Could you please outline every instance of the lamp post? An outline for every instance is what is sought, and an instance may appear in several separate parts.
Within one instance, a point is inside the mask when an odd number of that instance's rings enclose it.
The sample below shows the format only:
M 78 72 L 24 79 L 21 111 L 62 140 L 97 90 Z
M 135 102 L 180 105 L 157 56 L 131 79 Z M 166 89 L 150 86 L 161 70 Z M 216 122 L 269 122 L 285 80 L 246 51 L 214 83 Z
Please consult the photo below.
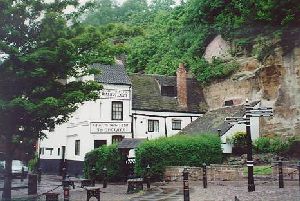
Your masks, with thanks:
M 273 116 L 273 109 L 269 107 L 261 107 L 257 108 L 251 107 L 250 106 L 247 100 L 246 103 L 246 113 L 245 117 L 228 117 L 224 120 L 231 124 L 245 124 L 246 126 L 247 146 L 247 157 L 248 177 L 248 192 L 256 191 L 255 190 L 255 186 L 254 181 L 253 170 L 254 164 L 253 160 L 252 145 L 251 131 L 250 118 L 253 117 L 268 117 Z

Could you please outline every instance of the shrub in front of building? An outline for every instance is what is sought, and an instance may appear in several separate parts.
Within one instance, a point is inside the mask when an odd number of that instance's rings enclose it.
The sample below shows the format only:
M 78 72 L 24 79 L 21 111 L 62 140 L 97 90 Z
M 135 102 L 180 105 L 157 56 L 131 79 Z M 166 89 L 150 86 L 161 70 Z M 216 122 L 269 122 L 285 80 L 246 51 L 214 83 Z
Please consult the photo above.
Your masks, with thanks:
M 278 136 L 275 136 L 271 137 L 261 137 L 255 140 L 254 145 L 255 151 L 258 153 L 266 153 L 283 154 L 287 153 L 294 142 L 296 140 L 293 138 L 287 138 L 289 139 L 282 138 Z
M 135 171 L 137 175 L 141 176 L 145 176 L 146 172 L 146 168 L 149 163 L 150 169 L 150 174 L 152 179 L 159 180 L 163 179 L 163 176 L 166 166 L 202 166 L 203 162 L 208 165 L 212 163 L 218 163 L 222 162 L 222 154 L 221 143 L 220 139 L 217 135 L 207 134 L 202 134 L 194 136 L 184 135 L 179 135 L 167 138 L 162 138 L 155 140 L 146 141 L 141 144 L 136 150 L 136 162 Z
M 108 180 L 111 181 L 119 181 L 122 174 L 122 170 L 121 166 L 124 159 L 118 150 L 116 143 L 108 146 L 105 145 L 93 150 L 89 152 L 85 155 L 84 165 L 84 169 L 85 177 L 89 178 L 93 177 L 93 173 L 92 169 L 95 168 L 96 176 L 96 180 L 102 180 L 103 178 L 103 168 L 105 167 L 107 168 L 107 172 Z

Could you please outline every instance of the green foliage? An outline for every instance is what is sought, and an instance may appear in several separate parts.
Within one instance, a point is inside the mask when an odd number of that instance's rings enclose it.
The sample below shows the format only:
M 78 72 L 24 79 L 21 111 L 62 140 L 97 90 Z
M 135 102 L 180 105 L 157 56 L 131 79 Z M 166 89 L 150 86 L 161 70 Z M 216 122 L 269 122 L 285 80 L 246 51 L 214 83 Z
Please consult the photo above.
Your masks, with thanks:
M 283 139 L 279 137 L 259 137 L 254 143 L 255 150 L 259 153 L 269 153 L 282 154 L 288 151 L 294 140 L 293 138 L 287 139 Z
M 166 166 L 201 166 L 204 162 L 207 164 L 216 163 L 220 163 L 222 159 L 221 143 L 220 139 L 217 135 L 207 134 L 208 135 L 186 136 L 185 135 L 179 136 L 175 136 L 167 138 L 162 138 L 155 140 L 146 141 L 139 146 L 136 151 L 136 165 L 135 170 L 138 175 L 145 175 L 145 169 L 149 163 L 150 167 L 150 173 L 152 178 L 158 179 L 162 179 L 164 172 Z
M 213 63 L 208 63 L 207 61 L 203 59 L 199 60 L 193 65 L 191 66 L 191 70 L 194 75 L 197 79 L 199 81 L 204 84 L 207 83 L 212 80 L 223 78 L 231 74 L 237 69 L 238 69 L 238 65 L 235 61 L 227 62 L 220 59 L 214 58 L 212 62 Z
M 38 157 L 36 154 L 33 159 L 29 160 L 28 165 L 29 170 L 32 172 L 36 172 L 38 167 Z
M 105 166 L 107 168 L 107 172 L 108 178 L 111 181 L 115 181 L 120 180 L 120 176 L 122 175 L 122 165 L 125 160 L 124 158 L 119 151 L 116 144 L 111 144 L 113 145 L 107 146 L 105 145 L 92 151 L 87 153 L 85 157 L 84 164 L 84 168 L 85 176 L 91 178 L 92 174 L 92 168 L 96 168 L 96 178 L 101 180 L 103 177 L 103 173 L 102 171 Z
M 271 175 L 272 173 L 272 167 L 270 166 L 254 166 L 254 167 L 253 171 L 254 175 Z M 247 175 L 248 171 L 248 168 L 246 167 L 244 167 L 243 172 L 244 175 Z

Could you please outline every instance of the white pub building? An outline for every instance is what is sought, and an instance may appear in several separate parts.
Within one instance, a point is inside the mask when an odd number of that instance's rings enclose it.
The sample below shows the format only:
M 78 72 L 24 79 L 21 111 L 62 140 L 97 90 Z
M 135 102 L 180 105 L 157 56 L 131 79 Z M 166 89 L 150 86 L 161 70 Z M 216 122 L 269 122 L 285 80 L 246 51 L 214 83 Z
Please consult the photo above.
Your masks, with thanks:
M 124 138 L 145 139 L 152 139 L 171 136 L 178 133 L 181 129 L 185 127 L 204 113 L 203 108 L 206 105 L 202 94 L 202 89 L 194 79 L 188 77 L 187 73 L 183 65 L 180 65 L 177 71 L 177 76 L 169 76 L 137 74 L 127 75 L 124 67 L 121 63 L 111 66 L 96 64 L 93 67 L 99 68 L 101 72 L 99 75 L 82 78 L 84 80 L 93 79 L 102 84 L 103 88 L 100 92 L 100 98 L 95 101 L 88 101 L 79 106 L 79 108 L 72 116 L 68 122 L 61 125 L 57 125 L 55 129 L 47 133 L 47 138 L 39 142 L 39 146 L 40 166 L 43 172 L 50 173 L 58 173 L 61 169 L 63 165 L 67 165 L 68 173 L 73 174 L 82 174 L 84 157 L 86 153 L 103 145 L 108 145 L 122 141 Z

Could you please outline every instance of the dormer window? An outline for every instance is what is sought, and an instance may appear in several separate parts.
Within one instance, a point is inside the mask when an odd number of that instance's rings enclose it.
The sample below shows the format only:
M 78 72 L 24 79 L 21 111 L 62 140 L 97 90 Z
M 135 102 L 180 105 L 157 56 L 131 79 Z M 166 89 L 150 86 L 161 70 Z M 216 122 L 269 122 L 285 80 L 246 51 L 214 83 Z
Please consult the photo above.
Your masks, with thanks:
M 176 90 L 175 86 L 162 86 L 161 89 L 161 95 L 164 96 L 172 97 L 176 97 Z

